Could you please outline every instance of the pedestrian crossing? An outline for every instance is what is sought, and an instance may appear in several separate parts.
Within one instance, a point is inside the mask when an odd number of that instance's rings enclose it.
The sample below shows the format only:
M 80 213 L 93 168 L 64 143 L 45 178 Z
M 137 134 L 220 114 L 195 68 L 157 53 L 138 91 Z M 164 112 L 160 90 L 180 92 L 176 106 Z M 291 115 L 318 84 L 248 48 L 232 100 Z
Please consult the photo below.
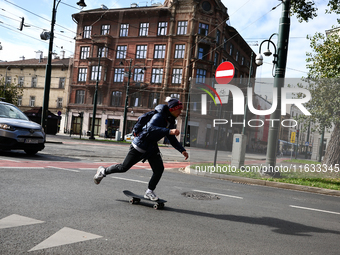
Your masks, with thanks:
M 68 227 L 64 227 L 58 231 L 37 245 L 33 247 L 29 250 L 27 252 L 42 250 L 54 247 L 75 243 L 87 241 L 95 239 L 102 238 L 102 236 L 74 229 Z M 16 214 L 13 214 L 1 219 L 0 220 L 0 231 L 5 231 L 5 229 L 22 227 L 23 226 L 38 224 L 44 224 L 45 222 L 43 221 Z

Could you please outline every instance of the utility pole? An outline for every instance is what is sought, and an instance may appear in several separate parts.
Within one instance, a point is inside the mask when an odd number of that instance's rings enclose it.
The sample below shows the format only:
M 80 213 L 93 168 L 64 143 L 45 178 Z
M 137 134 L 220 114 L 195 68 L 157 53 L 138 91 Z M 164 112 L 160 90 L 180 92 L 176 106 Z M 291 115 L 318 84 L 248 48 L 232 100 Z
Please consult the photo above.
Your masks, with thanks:
M 128 99 L 129 89 L 131 73 L 132 59 L 130 59 L 129 69 L 128 74 L 128 78 L 126 90 L 126 94 L 125 101 L 124 110 L 123 123 L 122 140 L 126 139 L 125 138 L 126 121 L 127 115 Z
M 280 19 L 280 23 L 278 37 L 278 41 L 277 45 L 278 53 L 277 62 L 275 71 L 274 86 L 277 90 L 278 99 L 277 102 L 277 109 L 271 114 L 270 119 L 281 120 L 281 89 L 284 85 L 285 72 L 286 70 L 287 54 L 289 37 L 290 25 L 290 17 L 289 17 L 291 2 L 290 0 L 282 0 L 282 15 Z M 266 167 L 275 167 L 276 163 L 276 155 L 278 138 L 280 121 L 273 121 L 269 128 L 268 142 L 266 158 Z

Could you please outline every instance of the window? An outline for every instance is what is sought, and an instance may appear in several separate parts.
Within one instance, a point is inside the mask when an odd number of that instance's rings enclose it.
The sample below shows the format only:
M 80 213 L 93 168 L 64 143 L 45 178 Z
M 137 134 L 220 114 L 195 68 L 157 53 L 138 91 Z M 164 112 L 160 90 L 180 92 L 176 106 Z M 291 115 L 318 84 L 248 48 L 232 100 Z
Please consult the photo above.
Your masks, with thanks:
M 30 96 L 30 107 L 34 107 L 35 105 L 35 96 Z
M 152 73 L 151 82 L 154 83 L 160 83 L 162 82 L 163 68 L 159 68 L 155 69 L 152 69 Z
M 136 56 L 137 59 L 145 59 L 146 57 L 147 49 L 147 45 L 137 45 Z
M 159 22 L 158 25 L 158 35 L 166 35 L 167 33 L 167 22 Z
M 157 107 L 160 97 L 160 93 L 156 92 L 152 92 L 149 94 L 149 98 L 148 107 L 151 108 L 155 108 L 156 105 Z
M 24 85 L 24 76 L 19 76 L 18 79 L 18 85 L 19 87 L 23 87 Z
M 122 93 L 121 91 L 113 91 L 111 97 L 111 106 L 119 106 L 121 105 Z
M 226 49 L 227 51 L 227 39 L 225 38 L 223 39 L 224 47 L 223 45 L 225 51 Z
M 134 71 L 134 81 L 137 82 L 143 82 L 144 80 L 144 72 L 142 68 L 135 68 Z
M 84 104 L 85 94 L 85 90 L 77 90 L 76 93 L 76 99 L 75 103 L 78 104 Z
M 103 100 L 103 95 L 101 90 L 97 90 L 97 105 L 102 105 L 102 100 L 103 102 L 102 98 Z M 94 98 L 95 92 L 94 92 L 92 100 L 92 104 L 94 104 Z
M 237 50 L 236 55 L 236 56 L 235 60 L 238 61 L 239 59 L 239 52 Z
M 188 21 L 178 21 L 177 34 L 178 35 L 183 35 L 187 34 L 187 29 Z
M 218 46 L 220 43 L 220 37 L 221 33 L 218 29 L 216 32 L 216 42 Z
M 128 36 L 129 24 L 121 24 L 120 29 L 120 37 L 126 37 Z
M 166 45 L 155 45 L 154 56 L 155 59 L 161 59 L 165 58 L 165 53 Z
M 17 100 L 17 104 L 18 106 L 22 106 L 22 96 L 18 96 Z
M 205 60 L 207 60 L 208 56 L 209 48 L 207 47 L 199 46 L 198 51 L 198 59 Z
M 84 38 L 91 38 L 91 31 L 92 27 L 90 26 L 84 26 L 83 37 Z
M 65 88 L 65 82 L 66 78 L 65 77 L 61 77 L 60 79 L 59 77 L 59 88 L 61 89 Z
M 11 80 L 12 80 L 11 76 L 7 76 L 6 79 L 7 77 L 6 84 L 6 85 L 10 85 L 11 84 Z
M 37 76 L 33 76 L 32 79 L 31 83 L 31 87 L 35 87 L 33 88 L 37 87 Z
M 57 108 L 62 108 L 63 106 L 62 107 L 63 98 L 57 98 Z
M 199 27 L 198 34 L 205 36 L 209 35 L 208 34 L 209 25 L 203 23 L 199 23 Z
M 148 34 L 149 23 L 140 23 L 139 37 L 140 36 L 147 36 Z
M 102 66 L 101 66 L 98 68 L 97 64 L 96 66 L 92 66 L 91 71 L 91 80 L 98 80 L 96 79 L 100 80 L 101 78 L 101 76 Z
M 175 45 L 175 57 L 173 58 L 184 58 L 185 50 L 185 46 L 184 44 L 182 45 Z
M 102 119 L 96 118 L 95 117 L 94 124 L 94 135 L 98 135 L 97 136 L 100 134 L 101 120 Z M 90 125 L 89 129 L 92 130 L 92 117 L 90 117 Z
M 87 76 L 87 68 L 79 68 L 78 71 L 78 82 L 86 82 Z
M 136 93 L 132 93 L 131 96 L 130 107 L 139 107 L 140 101 L 140 92 L 134 92 Z
M 81 59 L 87 59 L 89 57 L 90 47 L 86 46 L 85 47 L 81 47 L 80 58 Z
M 242 55 L 241 60 L 241 65 L 244 65 L 245 63 L 245 59 Z
M 232 55 L 233 53 L 233 44 L 230 44 L 229 49 L 229 55 Z
M 206 70 L 202 69 L 197 69 L 196 80 L 196 82 L 205 83 L 206 74 Z
M 127 46 L 117 46 L 117 54 L 116 58 L 119 59 L 125 59 L 126 57 L 127 50 Z
M 175 98 L 179 100 L 180 98 L 180 94 L 171 94 L 170 96 L 171 98 Z
M 123 82 L 124 78 L 124 69 L 122 68 L 116 68 L 114 72 L 114 82 Z
M 109 34 L 110 29 L 110 25 L 102 25 L 101 28 L 101 35 L 104 35 Z
M 214 64 L 216 68 L 219 62 L 219 54 L 216 52 L 215 51 Z
M 173 69 L 172 78 L 172 83 L 175 84 L 181 84 L 182 78 L 182 69 L 173 68 L 175 69 Z
M 98 56 L 96 57 L 100 58 L 99 57 L 103 58 L 107 58 L 108 54 L 108 48 L 106 47 L 98 47 Z

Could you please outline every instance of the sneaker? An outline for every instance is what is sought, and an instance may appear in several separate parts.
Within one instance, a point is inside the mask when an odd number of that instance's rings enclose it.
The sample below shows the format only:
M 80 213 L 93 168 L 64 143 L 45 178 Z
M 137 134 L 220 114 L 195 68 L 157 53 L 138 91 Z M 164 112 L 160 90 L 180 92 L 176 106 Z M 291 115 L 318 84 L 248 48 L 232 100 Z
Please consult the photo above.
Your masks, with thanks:
M 152 191 L 146 191 L 145 196 L 144 194 L 144 198 L 149 199 L 153 201 L 159 200 L 158 199 L 158 198 L 154 192 Z
M 105 168 L 103 166 L 99 166 L 101 167 L 98 167 L 97 172 L 94 177 L 94 183 L 98 185 L 101 181 L 106 175 L 105 174 Z

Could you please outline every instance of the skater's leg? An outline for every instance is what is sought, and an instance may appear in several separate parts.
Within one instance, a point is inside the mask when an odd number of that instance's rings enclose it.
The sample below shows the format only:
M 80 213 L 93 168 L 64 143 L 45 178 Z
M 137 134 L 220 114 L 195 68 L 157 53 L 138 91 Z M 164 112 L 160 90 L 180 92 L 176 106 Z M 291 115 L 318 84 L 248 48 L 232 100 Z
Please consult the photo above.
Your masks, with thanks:
M 138 151 L 131 145 L 131 146 L 127 155 L 125 158 L 123 163 L 121 164 L 112 165 L 110 166 L 105 169 L 105 175 L 115 173 L 122 173 L 128 171 L 130 168 L 141 160 L 142 153 Z
M 153 174 L 150 180 L 148 185 L 148 189 L 153 191 L 156 187 L 160 180 L 164 171 L 164 165 L 162 159 L 161 154 L 159 151 L 150 157 L 149 156 L 148 160 L 153 172 Z

